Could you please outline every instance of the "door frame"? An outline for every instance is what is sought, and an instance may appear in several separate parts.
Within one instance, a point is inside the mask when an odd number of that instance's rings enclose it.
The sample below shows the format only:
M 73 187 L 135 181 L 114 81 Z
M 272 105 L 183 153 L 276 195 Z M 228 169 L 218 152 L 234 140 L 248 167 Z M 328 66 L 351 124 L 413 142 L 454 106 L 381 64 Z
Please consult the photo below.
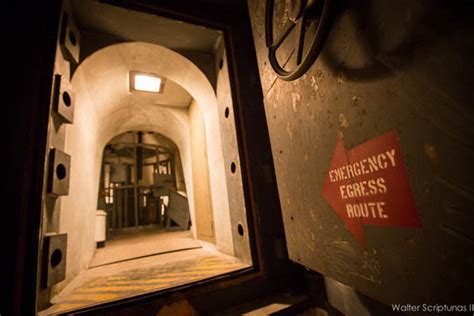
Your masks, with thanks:
M 254 266 L 248 269 L 167 290 L 155 292 L 79 310 L 76 313 L 104 312 L 126 308 L 139 308 L 148 304 L 155 306 L 180 298 L 213 293 L 217 295 L 226 289 L 255 284 L 265 287 L 271 282 L 273 275 L 281 279 L 289 264 L 287 256 L 283 225 L 261 87 L 248 11 L 246 3 L 240 6 L 221 4 L 216 1 L 189 2 L 185 0 L 156 2 L 149 0 L 103 0 L 102 2 L 125 8 L 162 16 L 219 30 L 223 33 L 228 63 L 238 147 L 240 158 L 245 205 L 247 210 L 248 231 L 253 262 Z M 17 237 L 11 244 L 11 255 L 8 262 L 11 276 L 3 287 L 10 291 L 7 300 L 11 302 L 4 314 L 21 315 L 36 314 L 36 295 L 39 272 L 38 268 L 41 225 L 41 209 L 48 128 L 50 99 L 61 4 L 61 0 L 54 0 L 42 5 L 36 4 L 31 5 L 26 15 L 29 19 L 19 28 L 20 34 L 29 35 L 31 43 L 21 43 L 20 49 L 28 49 L 35 54 L 26 55 L 15 76 L 17 87 L 10 95 L 17 106 L 10 129 L 13 136 L 11 149 L 13 153 L 19 149 L 20 159 L 11 158 L 11 164 L 24 171 L 20 177 L 8 174 L 13 180 L 11 189 L 17 211 L 13 220 L 13 232 Z M 19 6 L 11 9 L 12 17 L 24 16 L 24 9 Z M 21 79 L 28 74 L 27 85 L 20 86 Z

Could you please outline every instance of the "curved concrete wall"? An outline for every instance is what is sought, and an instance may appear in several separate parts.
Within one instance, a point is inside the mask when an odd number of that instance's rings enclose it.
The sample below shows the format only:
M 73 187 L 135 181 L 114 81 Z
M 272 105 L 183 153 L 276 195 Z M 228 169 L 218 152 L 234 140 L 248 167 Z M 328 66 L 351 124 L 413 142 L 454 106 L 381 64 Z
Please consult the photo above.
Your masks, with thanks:
M 216 245 L 218 250 L 233 255 L 228 199 L 217 109 L 217 100 L 212 87 L 205 75 L 191 62 L 177 53 L 158 45 L 142 43 L 124 43 L 107 47 L 88 57 L 78 68 L 71 82 L 76 93 L 76 111 L 74 124 L 67 127 L 65 150 L 72 156 L 70 184 L 70 194 L 61 200 L 60 230 L 68 233 L 67 281 L 58 286 L 61 288 L 87 266 L 95 251 L 94 232 L 94 224 L 102 154 L 105 145 L 112 137 L 129 130 L 145 130 L 160 133 L 171 139 L 179 147 L 191 213 L 191 219 L 195 224 L 190 151 L 190 133 L 188 113 L 186 109 L 164 107 L 154 104 L 149 94 L 129 93 L 128 73 L 132 70 L 155 73 L 175 82 L 187 90 L 198 105 L 204 120 L 214 221 L 219 224 L 215 226 Z

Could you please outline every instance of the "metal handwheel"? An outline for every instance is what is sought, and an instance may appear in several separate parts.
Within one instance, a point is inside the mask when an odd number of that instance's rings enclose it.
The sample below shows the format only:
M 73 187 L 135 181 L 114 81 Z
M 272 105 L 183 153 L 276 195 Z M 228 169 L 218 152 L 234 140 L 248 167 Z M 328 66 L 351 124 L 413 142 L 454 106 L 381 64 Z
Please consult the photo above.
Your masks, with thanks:
M 265 12 L 265 29 L 266 45 L 269 50 L 269 61 L 273 69 L 281 79 L 289 81 L 294 80 L 300 77 L 310 68 L 317 58 L 323 47 L 330 29 L 330 7 L 333 0 L 290 0 L 288 13 L 289 17 L 289 21 L 285 26 L 282 33 L 274 40 L 273 28 L 274 0 L 267 0 Z M 289 71 L 284 69 L 277 60 L 276 53 L 278 49 L 289 35 L 295 28 L 297 26 L 296 53 L 296 67 Z M 306 28 L 312 23 L 317 23 L 316 33 L 310 42 L 309 47 L 304 54 Z

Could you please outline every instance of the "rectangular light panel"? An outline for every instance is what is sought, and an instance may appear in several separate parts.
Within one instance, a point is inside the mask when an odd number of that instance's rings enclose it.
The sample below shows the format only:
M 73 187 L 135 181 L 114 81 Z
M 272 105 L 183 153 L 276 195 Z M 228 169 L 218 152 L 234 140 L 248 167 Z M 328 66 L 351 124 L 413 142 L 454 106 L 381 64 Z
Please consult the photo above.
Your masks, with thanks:
M 161 78 L 147 75 L 139 74 L 135 74 L 134 77 L 134 90 L 152 92 L 160 92 L 161 86 Z

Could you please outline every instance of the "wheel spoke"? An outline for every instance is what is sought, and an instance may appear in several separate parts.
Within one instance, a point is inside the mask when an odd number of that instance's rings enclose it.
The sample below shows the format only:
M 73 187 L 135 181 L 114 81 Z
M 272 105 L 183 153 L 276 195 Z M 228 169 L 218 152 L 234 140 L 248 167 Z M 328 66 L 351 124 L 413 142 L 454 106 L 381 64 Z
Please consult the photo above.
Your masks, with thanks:
M 290 21 L 289 20 L 283 32 L 277 40 L 272 44 L 272 48 L 277 49 L 288 36 L 291 31 L 292 31 L 296 24 L 294 22 Z
M 303 57 L 304 44 L 306 31 L 306 24 L 307 20 L 305 15 L 302 16 L 297 22 L 297 33 L 296 42 L 297 50 L 296 63 L 297 65 L 301 64 Z
M 274 41 L 273 17 L 274 11 L 274 0 L 266 0 L 265 15 L 265 43 L 268 49 L 268 59 L 272 68 L 281 79 L 288 81 L 294 80 L 302 76 L 313 64 L 320 53 L 327 38 L 331 24 L 331 19 L 330 15 L 334 0 L 302 0 L 303 7 L 298 3 L 292 3 L 290 8 L 288 19 L 289 19 L 283 27 L 283 31 L 278 33 Z M 291 52 L 282 66 L 276 55 L 278 51 L 285 41 L 295 42 L 292 48 L 285 45 L 285 53 L 291 48 Z M 291 70 L 284 69 L 288 62 L 296 59 L 296 66 Z M 288 40 L 289 35 L 296 28 L 295 32 L 296 42 L 292 39 Z M 290 66 L 294 66 L 292 61 Z
M 270 48 L 273 42 L 273 16 L 274 0 L 267 0 L 266 2 L 265 15 L 265 34 L 266 46 Z

